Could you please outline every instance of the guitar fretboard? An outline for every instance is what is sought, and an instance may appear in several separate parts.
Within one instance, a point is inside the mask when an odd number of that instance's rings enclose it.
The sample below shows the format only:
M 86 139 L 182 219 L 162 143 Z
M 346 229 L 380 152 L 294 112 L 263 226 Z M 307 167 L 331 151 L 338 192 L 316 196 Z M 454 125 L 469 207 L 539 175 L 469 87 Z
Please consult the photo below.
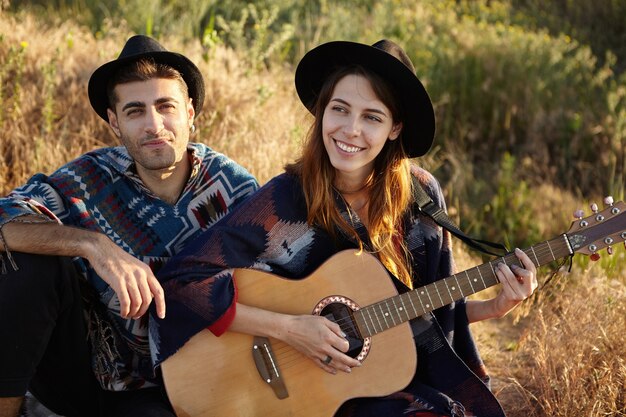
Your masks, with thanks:
M 481 265 L 408 292 L 392 297 L 362 308 L 354 312 L 354 319 L 363 337 L 369 337 L 456 301 L 495 285 L 499 282 L 496 275 L 495 268 L 498 263 L 504 263 L 508 265 L 520 265 L 518 258 L 512 253 Z M 565 234 L 551 240 L 532 246 L 524 251 L 537 267 L 573 254 Z

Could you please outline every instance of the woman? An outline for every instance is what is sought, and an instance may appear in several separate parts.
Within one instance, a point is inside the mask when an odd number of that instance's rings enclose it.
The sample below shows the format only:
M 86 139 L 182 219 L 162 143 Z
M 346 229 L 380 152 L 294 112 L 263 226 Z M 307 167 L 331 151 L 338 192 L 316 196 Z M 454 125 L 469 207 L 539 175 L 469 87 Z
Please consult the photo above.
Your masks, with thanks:
M 337 323 L 320 316 L 281 314 L 237 303 L 233 268 L 254 268 L 292 279 L 304 278 L 341 249 L 358 248 L 375 255 L 392 275 L 401 292 L 454 274 L 449 234 L 424 215 L 412 210 L 412 187 L 422 186 L 437 204 L 446 207 L 438 183 L 427 171 L 410 166 L 409 158 L 424 155 L 432 145 L 435 127 L 433 107 L 406 54 L 395 44 L 385 39 L 371 46 L 349 42 L 329 42 L 305 54 L 296 71 L 296 87 L 301 101 L 316 116 L 300 158 L 210 230 L 166 266 L 159 274 L 168 298 L 168 318 L 154 321 L 153 336 L 155 364 L 167 358 L 205 326 L 217 335 L 230 331 L 270 337 L 286 342 L 328 373 L 349 372 L 361 362 L 344 353 L 349 349 L 345 335 Z M 503 287 L 495 298 L 484 301 L 457 301 L 411 322 L 419 359 L 414 379 L 403 391 L 384 398 L 355 399 L 345 403 L 336 415 L 373 416 L 498 416 L 504 413 L 486 385 L 488 380 L 467 325 L 471 322 L 504 315 L 536 288 L 535 266 L 521 250 L 515 252 L 524 268 L 500 265 L 495 272 Z

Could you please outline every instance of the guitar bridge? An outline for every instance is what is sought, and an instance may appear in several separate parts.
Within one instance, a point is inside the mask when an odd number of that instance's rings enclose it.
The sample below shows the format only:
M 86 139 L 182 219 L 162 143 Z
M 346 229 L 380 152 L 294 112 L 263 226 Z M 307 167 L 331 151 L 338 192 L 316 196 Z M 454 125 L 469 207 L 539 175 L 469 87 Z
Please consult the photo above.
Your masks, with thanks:
M 258 371 L 261 377 L 273 390 L 277 398 L 282 399 L 287 398 L 289 395 L 279 370 L 277 361 L 273 353 L 272 346 L 267 338 L 258 336 L 253 338 L 253 345 L 252 354 Z

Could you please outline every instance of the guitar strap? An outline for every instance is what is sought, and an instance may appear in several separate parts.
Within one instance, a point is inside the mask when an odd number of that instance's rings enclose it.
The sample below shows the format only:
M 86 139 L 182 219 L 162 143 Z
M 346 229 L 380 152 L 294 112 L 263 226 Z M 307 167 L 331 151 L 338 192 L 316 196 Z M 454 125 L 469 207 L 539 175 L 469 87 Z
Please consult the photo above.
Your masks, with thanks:
M 469 236 L 459 229 L 440 206 L 432 200 L 428 194 L 424 190 L 419 181 L 413 177 L 413 201 L 418 211 L 430 217 L 439 225 L 447 230 L 466 244 L 473 249 L 484 253 L 498 257 L 502 256 L 509 252 L 505 245 L 484 240 L 476 239 Z M 494 249 L 503 252 L 499 253 L 493 251 Z

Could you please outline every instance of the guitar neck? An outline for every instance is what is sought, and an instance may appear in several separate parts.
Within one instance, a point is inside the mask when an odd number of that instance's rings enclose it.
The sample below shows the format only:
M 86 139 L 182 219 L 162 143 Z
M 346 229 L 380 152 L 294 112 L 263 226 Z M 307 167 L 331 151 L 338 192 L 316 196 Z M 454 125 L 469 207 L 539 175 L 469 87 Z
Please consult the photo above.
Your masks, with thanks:
M 416 289 L 381 301 L 362 308 L 354 312 L 354 319 L 360 332 L 363 337 L 369 337 L 456 301 L 495 285 L 499 283 L 494 269 L 498 263 L 504 263 L 508 265 L 520 265 L 519 259 L 512 253 L 505 256 Z M 567 256 L 574 253 L 565 234 L 551 240 L 532 246 L 524 251 L 537 267 Z

